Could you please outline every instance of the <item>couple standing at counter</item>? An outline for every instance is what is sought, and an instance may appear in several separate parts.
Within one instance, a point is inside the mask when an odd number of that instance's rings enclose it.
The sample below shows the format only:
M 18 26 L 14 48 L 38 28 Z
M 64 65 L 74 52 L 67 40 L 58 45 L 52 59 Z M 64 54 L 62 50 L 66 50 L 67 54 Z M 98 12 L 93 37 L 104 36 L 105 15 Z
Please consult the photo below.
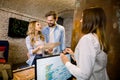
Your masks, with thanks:
M 28 64 L 31 65 L 35 64 L 35 59 L 44 56 L 44 51 L 46 54 L 46 52 L 51 55 L 52 52 L 53 55 L 58 54 L 65 49 L 65 31 L 64 27 L 56 23 L 57 21 L 57 13 L 54 11 L 49 11 L 45 16 L 47 20 L 46 21 L 48 25 L 49 26 L 47 26 L 42 29 L 42 27 L 40 23 L 41 22 L 35 21 L 33 21 L 29 23 L 27 34 L 28 36 L 26 38 L 26 43 L 28 50 L 28 55 L 29 59 L 27 61 Z M 43 47 L 45 43 L 55 43 L 58 42 L 60 43 L 60 45 L 52 49 L 48 49 L 42 50 Z

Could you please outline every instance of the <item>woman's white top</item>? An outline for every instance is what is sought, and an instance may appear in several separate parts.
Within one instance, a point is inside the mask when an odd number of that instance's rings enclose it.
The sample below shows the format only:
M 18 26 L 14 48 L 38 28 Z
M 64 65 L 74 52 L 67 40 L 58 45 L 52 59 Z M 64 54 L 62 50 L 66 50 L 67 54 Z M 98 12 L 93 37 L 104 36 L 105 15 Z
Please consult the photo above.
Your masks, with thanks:
M 40 39 L 38 39 L 32 47 L 30 40 L 30 36 L 27 36 L 26 39 L 26 44 L 28 51 L 28 52 L 30 56 L 30 58 L 25 62 L 31 66 L 34 59 L 36 55 L 35 53 L 34 55 L 32 51 L 39 46 L 42 46 L 46 43 Z M 43 52 L 44 51 L 41 50 L 37 51 L 37 54 L 43 54 Z
M 107 60 L 107 56 L 105 52 L 102 52 L 104 51 L 100 49 L 100 45 L 96 36 L 91 33 L 88 34 L 84 35 L 79 41 L 75 49 L 74 57 L 75 57 L 77 65 L 73 65 L 72 63 L 68 62 L 64 65 L 68 68 L 68 69 L 77 79 L 78 80 L 109 80 L 106 70 Z

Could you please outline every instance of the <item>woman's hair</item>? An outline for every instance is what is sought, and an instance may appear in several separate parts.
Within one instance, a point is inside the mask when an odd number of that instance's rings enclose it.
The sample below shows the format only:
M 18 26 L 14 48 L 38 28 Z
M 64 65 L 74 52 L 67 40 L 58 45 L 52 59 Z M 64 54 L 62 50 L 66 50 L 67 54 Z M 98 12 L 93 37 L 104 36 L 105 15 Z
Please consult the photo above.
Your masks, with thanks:
M 105 31 L 106 25 L 106 16 L 104 10 L 101 8 L 88 8 L 90 9 L 85 9 L 83 12 L 83 18 L 82 27 L 82 31 L 84 34 L 91 33 L 96 33 L 97 34 L 101 49 L 102 49 L 106 52 L 108 52 L 109 48 L 108 43 L 106 39 Z
M 30 22 L 29 22 L 27 34 L 28 35 L 30 36 L 30 40 L 32 47 L 34 45 L 35 41 L 34 36 L 35 38 L 35 31 L 36 23 L 40 21 L 32 21 Z M 39 37 L 37 37 L 44 41 L 44 37 L 41 31 L 38 32 Z

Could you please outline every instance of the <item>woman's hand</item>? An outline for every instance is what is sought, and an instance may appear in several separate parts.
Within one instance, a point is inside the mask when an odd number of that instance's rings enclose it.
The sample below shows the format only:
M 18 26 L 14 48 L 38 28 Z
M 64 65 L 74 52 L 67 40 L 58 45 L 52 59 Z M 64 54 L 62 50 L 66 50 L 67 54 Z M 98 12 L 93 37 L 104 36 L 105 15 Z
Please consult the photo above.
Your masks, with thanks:
M 74 61 L 76 61 L 74 57 L 74 53 L 70 48 L 66 48 L 63 52 L 63 54 L 69 53 Z
M 38 51 L 43 49 L 43 46 L 39 45 L 41 46 L 38 46 L 34 49 L 33 49 L 32 53 L 35 54 L 37 54 Z
M 74 55 L 73 51 L 69 48 L 67 48 L 63 51 L 64 55 L 65 53 L 69 53 L 70 55 Z
M 66 62 L 69 62 L 69 60 L 65 54 L 61 53 L 60 52 L 60 56 L 63 63 L 66 64 Z
M 43 46 L 38 46 L 38 48 L 37 46 L 38 50 L 42 50 L 43 48 Z

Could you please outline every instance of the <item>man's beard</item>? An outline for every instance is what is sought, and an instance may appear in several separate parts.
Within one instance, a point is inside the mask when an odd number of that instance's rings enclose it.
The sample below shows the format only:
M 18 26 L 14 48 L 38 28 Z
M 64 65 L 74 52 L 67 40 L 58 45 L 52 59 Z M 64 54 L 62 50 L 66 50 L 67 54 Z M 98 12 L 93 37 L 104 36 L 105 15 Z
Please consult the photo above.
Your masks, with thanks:
M 56 25 L 52 23 L 48 23 L 48 26 L 51 27 L 55 26 Z

